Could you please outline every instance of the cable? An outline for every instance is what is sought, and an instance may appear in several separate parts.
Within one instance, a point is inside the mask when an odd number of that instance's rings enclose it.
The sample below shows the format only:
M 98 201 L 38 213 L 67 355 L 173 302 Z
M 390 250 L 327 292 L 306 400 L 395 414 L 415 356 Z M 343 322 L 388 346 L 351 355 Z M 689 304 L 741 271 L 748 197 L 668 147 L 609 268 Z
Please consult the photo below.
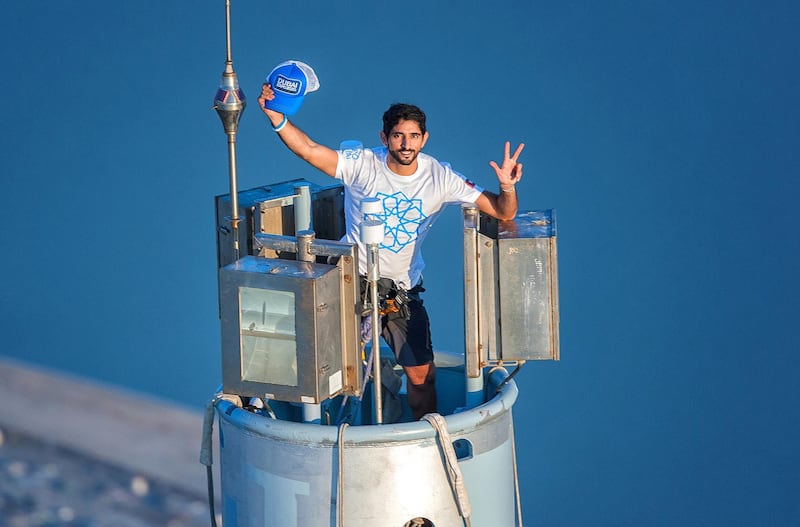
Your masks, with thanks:
M 211 523 L 212 527 L 217 527 L 216 518 L 215 508 L 214 503 L 214 498 L 213 479 L 212 468 L 210 465 L 206 467 L 208 488 L 209 506 L 210 515 Z
M 514 371 L 499 384 L 495 392 L 495 395 L 500 392 L 503 387 L 509 382 L 518 374 L 525 362 L 526 361 L 520 361 Z M 489 373 L 490 373 L 496 369 L 505 369 L 501 366 L 494 367 Z
M 344 523 L 344 510 L 343 501 L 344 483 L 343 479 L 344 464 L 343 460 L 344 446 L 344 431 L 349 426 L 346 422 L 339 425 L 339 432 L 337 441 L 338 447 L 338 464 L 337 487 L 337 527 L 342 527 Z
M 515 494 L 515 502 L 517 510 L 517 521 L 518 519 L 517 527 L 523 527 L 522 519 L 521 500 L 519 485 L 517 462 L 515 440 L 515 435 L 513 417 L 513 415 L 510 422 L 511 436 L 512 462 Z

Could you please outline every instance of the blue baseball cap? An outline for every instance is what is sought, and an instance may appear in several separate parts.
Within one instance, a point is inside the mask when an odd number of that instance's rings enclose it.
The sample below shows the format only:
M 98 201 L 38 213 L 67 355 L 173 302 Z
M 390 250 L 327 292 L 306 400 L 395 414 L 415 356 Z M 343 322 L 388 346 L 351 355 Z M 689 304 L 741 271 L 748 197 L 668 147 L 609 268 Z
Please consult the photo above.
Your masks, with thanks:
M 275 98 L 265 103 L 266 108 L 288 115 L 294 115 L 300 107 L 306 94 L 319 89 L 319 81 L 313 69 L 308 65 L 302 62 L 294 60 L 288 60 L 275 67 L 267 77 L 267 81 L 271 86 L 275 94 Z

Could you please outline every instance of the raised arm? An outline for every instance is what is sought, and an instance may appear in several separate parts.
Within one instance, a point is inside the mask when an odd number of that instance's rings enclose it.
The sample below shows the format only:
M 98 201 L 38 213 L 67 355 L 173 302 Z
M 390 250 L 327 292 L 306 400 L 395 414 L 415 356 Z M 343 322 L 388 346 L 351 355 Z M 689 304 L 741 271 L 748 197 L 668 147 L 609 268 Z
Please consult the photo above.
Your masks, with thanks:
M 309 136 L 289 121 L 284 114 L 265 108 L 264 102 L 274 98 L 274 92 L 269 84 L 264 84 L 258 102 L 261 109 L 269 120 L 273 128 L 287 147 L 299 157 L 329 176 L 334 177 L 338 162 L 338 155 L 336 151 L 330 148 L 312 141 Z
M 500 193 L 496 194 L 489 191 L 484 191 L 475 203 L 481 211 L 501 220 L 509 220 L 514 218 L 518 209 L 518 204 L 515 186 L 521 179 L 523 164 L 517 161 L 524 147 L 524 143 L 519 145 L 513 155 L 510 155 L 510 142 L 505 142 L 504 159 L 500 166 L 494 161 L 490 161 L 490 165 L 494 170 L 499 181 Z

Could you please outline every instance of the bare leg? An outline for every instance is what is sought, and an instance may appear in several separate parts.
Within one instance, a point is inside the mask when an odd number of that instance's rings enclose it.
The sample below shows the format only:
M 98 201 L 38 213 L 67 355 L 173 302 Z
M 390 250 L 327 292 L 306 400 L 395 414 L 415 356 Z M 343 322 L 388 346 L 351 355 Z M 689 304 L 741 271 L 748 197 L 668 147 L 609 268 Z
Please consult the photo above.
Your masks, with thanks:
M 408 382 L 407 387 L 408 403 L 411 409 L 414 420 L 418 420 L 428 413 L 437 413 L 437 399 L 435 387 L 435 366 L 432 362 L 427 365 L 404 367 Z

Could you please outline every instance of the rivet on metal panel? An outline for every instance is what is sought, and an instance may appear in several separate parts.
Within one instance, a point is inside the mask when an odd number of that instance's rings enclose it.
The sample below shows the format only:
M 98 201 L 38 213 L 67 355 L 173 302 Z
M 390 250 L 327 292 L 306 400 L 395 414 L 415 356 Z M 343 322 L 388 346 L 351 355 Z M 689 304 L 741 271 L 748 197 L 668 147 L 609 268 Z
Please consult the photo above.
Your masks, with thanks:
M 319 312 L 326 310 L 328 308 L 328 304 L 326 303 L 322 303 L 318 305 L 316 309 Z
M 349 256 L 344 256 L 343 259 L 346 264 L 350 264 L 352 260 L 353 259 Z
M 345 274 L 343 278 L 345 282 L 345 283 L 349 284 L 352 283 L 352 276 L 348 274 Z
M 493 242 L 490 240 L 485 242 L 485 247 L 490 248 L 493 246 Z

